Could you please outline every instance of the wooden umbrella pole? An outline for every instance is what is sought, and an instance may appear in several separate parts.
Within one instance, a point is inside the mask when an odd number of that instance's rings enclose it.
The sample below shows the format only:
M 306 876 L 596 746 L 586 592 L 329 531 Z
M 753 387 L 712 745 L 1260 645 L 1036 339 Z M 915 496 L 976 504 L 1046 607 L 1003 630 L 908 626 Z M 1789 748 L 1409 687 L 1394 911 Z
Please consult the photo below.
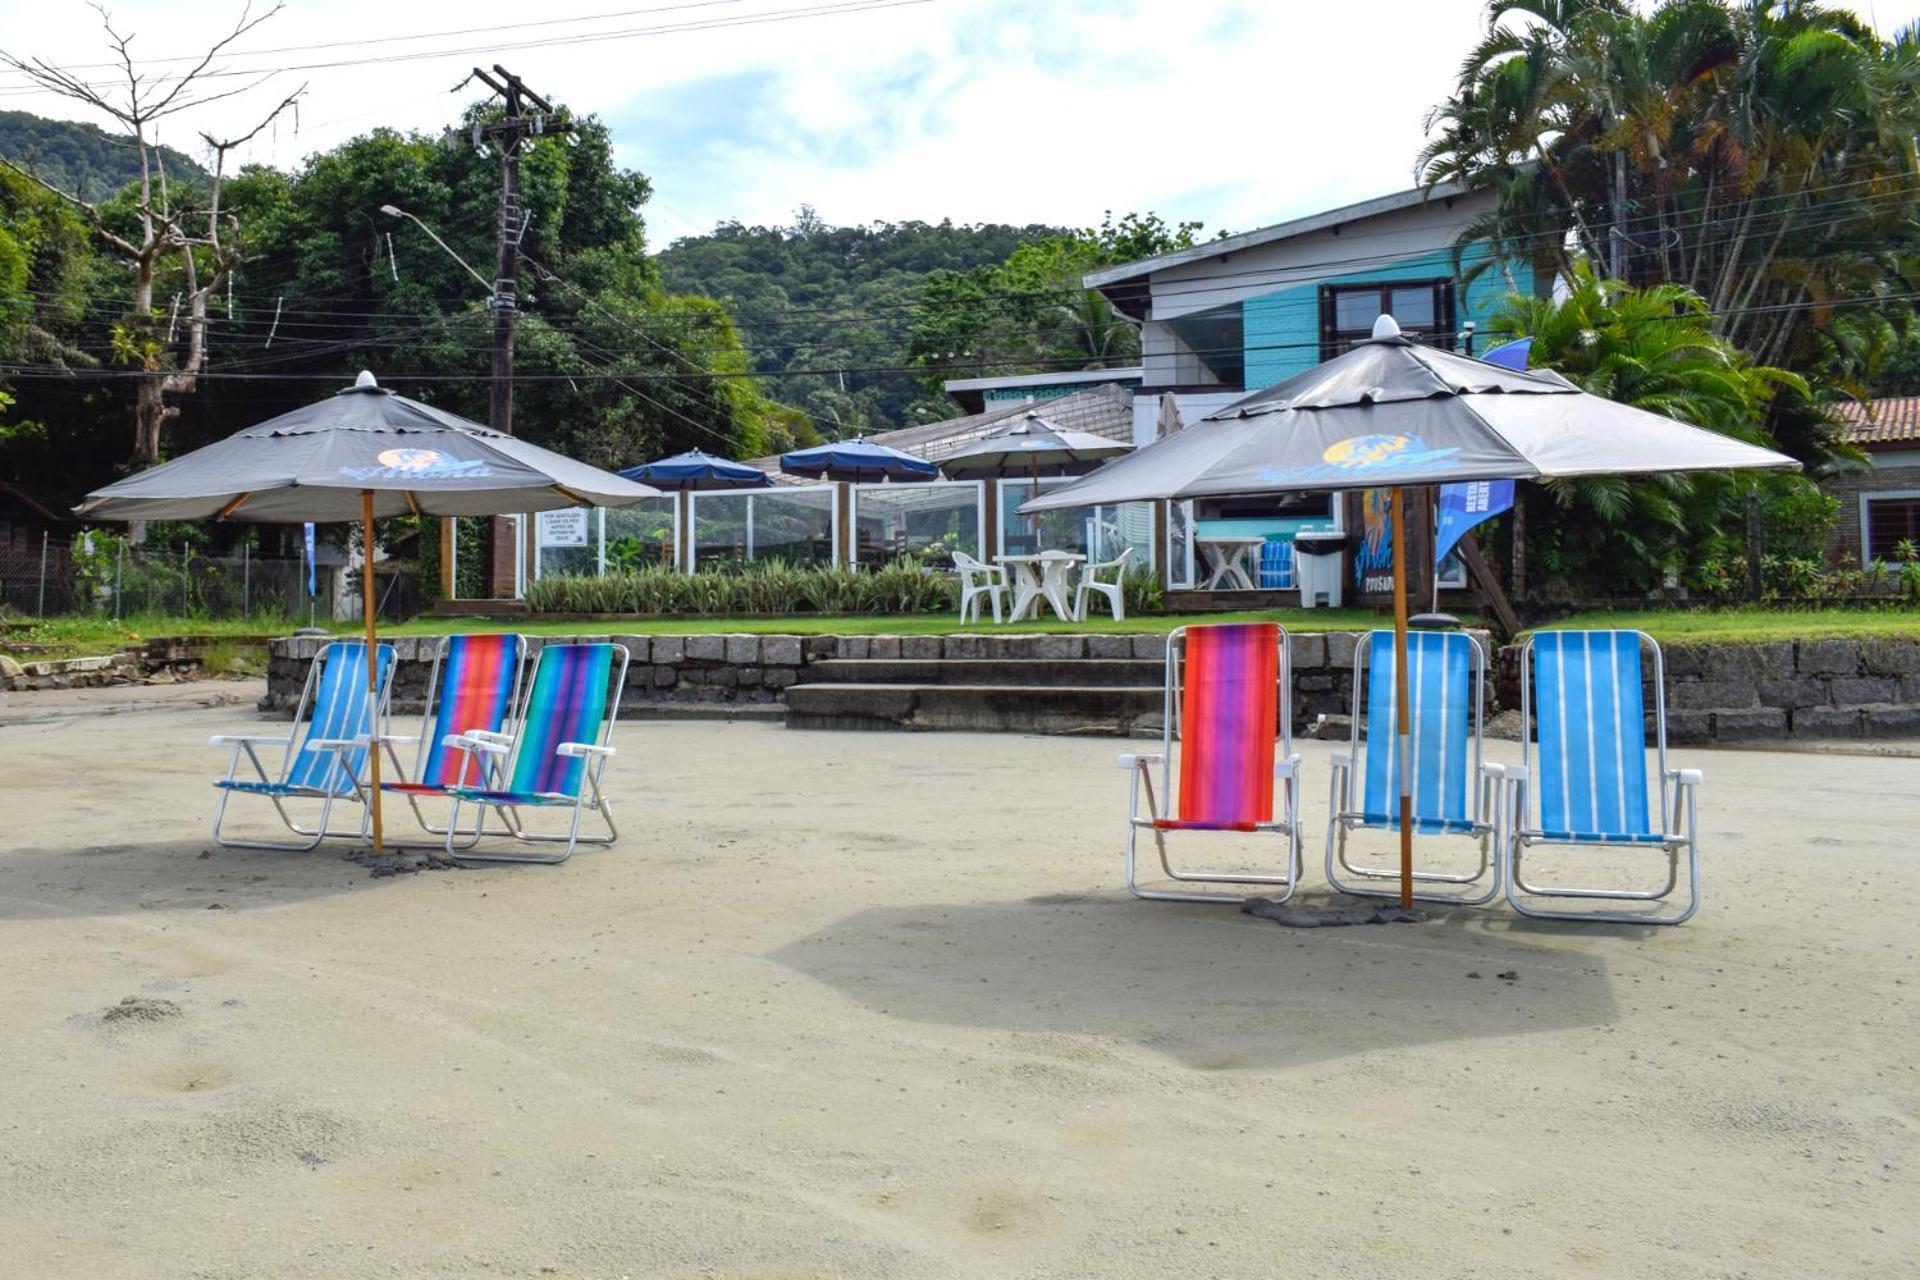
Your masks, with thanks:
M 1390 516 L 1393 560 L 1395 720 L 1399 790 L 1400 878 L 1400 905 L 1405 909 L 1413 906 L 1412 848 L 1412 763 L 1410 703 L 1408 677 L 1408 613 L 1404 490 L 1396 485 L 1391 491 Z
M 374 493 L 371 489 L 362 491 L 363 551 L 362 577 L 369 725 L 369 786 L 368 801 L 373 852 L 383 852 L 383 833 L 381 808 L 380 737 L 383 730 L 378 719 L 378 663 L 376 641 L 376 592 L 374 578 Z

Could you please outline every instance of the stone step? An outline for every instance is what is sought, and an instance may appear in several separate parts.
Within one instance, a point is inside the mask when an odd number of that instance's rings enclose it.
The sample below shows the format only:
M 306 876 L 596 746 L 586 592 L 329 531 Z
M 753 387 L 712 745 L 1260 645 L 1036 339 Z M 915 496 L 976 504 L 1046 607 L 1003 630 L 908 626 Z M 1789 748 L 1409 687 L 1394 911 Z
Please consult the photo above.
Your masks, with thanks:
M 722 721 L 779 724 L 785 717 L 785 709 L 778 702 L 717 702 L 648 700 L 644 701 L 623 701 L 619 714 L 619 721 L 667 721 L 671 722 Z
M 1131 687 L 1158 686 L 1162 679 L 1162 659 L 1105 659 L 1087 658 L 1054 660 L 1042 658 L 904 659 L 817 659 L 804 669 L 810 683 L 849 683 L 899 685 L 1036 686 Z
M 787 728 L 805 729 L 1012 732 L 1127 736 L 1159 724 L 1163 693 L 1159 685 L 1137 686 L 870 683 L 798 683 L 786 690 Z

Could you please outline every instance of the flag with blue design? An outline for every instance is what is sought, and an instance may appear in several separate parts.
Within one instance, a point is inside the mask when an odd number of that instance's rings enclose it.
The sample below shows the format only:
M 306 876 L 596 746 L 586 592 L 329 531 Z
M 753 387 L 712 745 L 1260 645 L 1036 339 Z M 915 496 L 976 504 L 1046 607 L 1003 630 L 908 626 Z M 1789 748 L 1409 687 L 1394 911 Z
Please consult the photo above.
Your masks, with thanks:
M 1462 537 L 1475 526 L 1510 509 L 1514 500 L 1514 480 L 1489 480 L 1444 485 L 1440 486 L 1435 545 L 1435 565 L 1442 564 Z
M 307 581 L 308 593 L 311 598 L 317 594 L 315 530 L 315 523 L 307 522 L 304 526 L 304 550 L 307 563 Z

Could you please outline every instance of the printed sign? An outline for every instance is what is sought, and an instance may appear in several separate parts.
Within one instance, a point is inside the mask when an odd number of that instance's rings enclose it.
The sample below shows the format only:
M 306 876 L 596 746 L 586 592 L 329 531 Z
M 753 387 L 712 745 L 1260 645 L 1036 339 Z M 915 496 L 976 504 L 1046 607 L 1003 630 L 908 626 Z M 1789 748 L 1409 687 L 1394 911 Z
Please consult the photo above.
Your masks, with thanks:
M 568 547 L 589 545 L 588 514 L 586 509 L 577 507 L 539 513 L 539 542 L 542 547 Z

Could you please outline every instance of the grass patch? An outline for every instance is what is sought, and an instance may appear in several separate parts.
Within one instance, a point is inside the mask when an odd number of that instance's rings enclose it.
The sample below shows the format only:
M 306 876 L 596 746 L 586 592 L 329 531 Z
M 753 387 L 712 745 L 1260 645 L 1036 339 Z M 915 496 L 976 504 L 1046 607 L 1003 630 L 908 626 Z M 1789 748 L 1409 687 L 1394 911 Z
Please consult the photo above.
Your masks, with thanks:
M 1661 641 L 1728 642 L 1771 642 L 1821 638 L 1902 637 L 1920 638 L 1920 608 L 1808 609 L 1800 610 L 1758 607 L 1731 607 L 1711 609 L 1678 609 L 1590 612 L 1559 621 L 1539 629 L 1626 629 L 1643 631 Z
M 1275 621 L 1296 632 L 1362 630 L 1383 624 L 1382 616 L 1366 610 L 1274 610 L 1184 615 L 1132 615 L 1122 623 L 1102 616 L 1085 622 L 1035 621 L 995 626 L 991 621 L 961 625 L 956 614 L 747 616 L 553 622 L 536 620 L 421 618 L 382 630 L 382 635 L 431 635 L 478 631 L 517 631 L 532 635 L 630 634 L 642 635 L 679 635 L 725 633 L 811 635 L 1059 634 L 1163 634 L 1178 626 L 1226 622 Z
M 287 634 L 297 625 L 281 618 L 225 619 L 185 618 L 162 615 L 136 615 L 117 620 L 105 617 L 77 616 L 22 620 L 28 624 L 0 631 L 0 653 L 51 659 L 111 654 L 136 647 L 147 640 L 188 636 L 247 637 Z

